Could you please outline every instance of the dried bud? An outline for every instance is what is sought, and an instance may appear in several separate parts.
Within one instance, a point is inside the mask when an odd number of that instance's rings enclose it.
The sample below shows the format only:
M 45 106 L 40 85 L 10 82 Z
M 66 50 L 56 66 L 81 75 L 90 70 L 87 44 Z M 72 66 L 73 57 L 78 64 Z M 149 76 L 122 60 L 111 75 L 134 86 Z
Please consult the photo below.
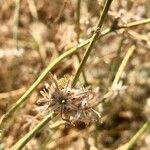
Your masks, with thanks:
M 94 92 L 91 91 L 91 90 L 83 88 L 71 88 L 71 83 L 69 79 L 63 78 L 58 81 L 58 80 L 53 77 L 51 78 L 53 82 L 50 87 L 49 84 L 46 84 L 45 87 L 41 93 L 43 97 L 43 98 L 37 101 L 37 104 L 44 108 L 43 111 L 49 112 L 50 111 L 54 111 L 54 113 L 60 115 L 62 119 L 72 123 L 74 124 L 74 122 L 78 121 L 82 121 L 87 124 L 88 124 L 91 122 L 96 121 L 100 118 L 100 114 L 95 110 L 92 107 L 96 100 Z

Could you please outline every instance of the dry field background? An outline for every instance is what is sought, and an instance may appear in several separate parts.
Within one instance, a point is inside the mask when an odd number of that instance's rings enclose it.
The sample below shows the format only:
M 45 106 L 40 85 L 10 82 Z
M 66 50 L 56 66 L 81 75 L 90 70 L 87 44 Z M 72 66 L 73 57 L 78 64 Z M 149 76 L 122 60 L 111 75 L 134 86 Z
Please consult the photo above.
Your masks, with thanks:
M 59 150 L 116 150 L 114 149 L 123 150 L 131 149 L 138 150 L 148 150 L 150 146 L 149 122 L 150 116 L 150 16 L 150 0 L 126 0 L 121 1 L 113 0 L 23 0 L 0 0 L 0 118 L 0 150 L 17 150 L 21 149 L 28 150 L 48 150 L 52 149 Z M 75 91 L 73 96 L 77 97 L 76 93 L 80 93 L 77 99 L 74 101 L 64 99 L 57 103 L 64 108 L 63 102 L 71 102 L 70 110 L 56 110 L 48 104 L 42 104 L 43 107 L 37 105 L 37 101 L 43 97 L 40 92 L 48 82 L 52 87 L 51 96 L 58 89 L 53 85 L 57 76 L 58 87 L 63 91 L 68 80 L 72 83 L 72 87 Z M 91 102 L 90 92 L 94 93 L 94 97 Z M 85 110 L 83 105 L 89 105 L 90 109 Z M 64 115 L 70 122 L 63 120 Z M 79 113 L 81 108 L 84 114 Z M 83 96 L 80 92 L 84 91 Z M 90 112 L 94 109 L 94 113 Z M 70 121 L 72 116 L 73 121 Z M 76 117 L 80 114 L 82 116 Z M 48 92 L 47 90 L 44 95 Z

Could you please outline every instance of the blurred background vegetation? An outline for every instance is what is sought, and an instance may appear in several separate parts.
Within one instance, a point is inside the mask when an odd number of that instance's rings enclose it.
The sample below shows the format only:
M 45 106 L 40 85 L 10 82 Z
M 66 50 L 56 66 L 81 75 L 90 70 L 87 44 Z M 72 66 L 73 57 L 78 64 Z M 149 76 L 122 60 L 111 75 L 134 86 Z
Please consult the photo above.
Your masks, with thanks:
M 117 71 L 129 48 L 134 45 L 135 49 L 122 74 L 120 80 L 122 85 L 112 98 L 104 104 L 98 105 L 96 109 L 101 113 L 102 119 L 86 127 L 82 124 L 74 126 L 65 123 L 59 118 L 55 118 L 42 130 L 35 135 L 35 137 L 22 149 L 29 150 L 55 149 L 66 150 L 73 150 L 77 149 L 82 150 L 113 150 L 128 142 L 150 117 L 150 98 L 149 96 L 150 90 L 150 28 L 150 21 L 146 24 L 140 25 L 129 28 L 123 28 L 110 33 L 100 38 L 94 46 L 89 56 L 83 73 L 78 80 L 80 84 L 87 86 L 96 91 L 100 98 L 105 91 L 109 89 L 115 77 Z M 47 66 L 61 55 L 66 52 L 71 48 L 88 39 L 93 35 L 97 23 L 104 6 L 104 0 L 41 0 L 0 0 L 0 117 L 4 115 L 11 107 L 33 83 Z M 34 110 L 36 100 L 40 98 L 41 96 L 39 91 L 43 88 L 44 83 L 47 82 L 49 77 L 46 77 L 32 93 L 21 109 L 20 109 L 11 116 L 5 125 L 1 130 L 0 149 L 8 150 L 20 139 L 34 127 L 41 118 L 34 118 L 37 114 Z M 140 0 L 136 1 L 132 0 L 120 1 L 114 0 L 108 12 L 101 31 L 109 28 L 114 29 L 128 23 L 142 20 L 150 18 L 150 0 Z M 79 50 L 77 55 L 75 54 L 64 60 L 51 71 L 60 79 L 65 75 L 74 76 L 79 64 L 79 58 L 82 59 L 86 49 L 86 45 Z M 145 132 L 138 140 L 133 148 L 136 150 L 148 150 L 150 146 L 150 136 L 149 132 Z

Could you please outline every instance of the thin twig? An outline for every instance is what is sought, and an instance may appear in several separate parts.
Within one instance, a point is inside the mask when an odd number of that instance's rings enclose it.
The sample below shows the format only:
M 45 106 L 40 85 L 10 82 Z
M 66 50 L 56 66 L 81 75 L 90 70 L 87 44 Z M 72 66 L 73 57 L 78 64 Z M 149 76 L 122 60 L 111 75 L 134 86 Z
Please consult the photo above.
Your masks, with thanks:
M 135 46 L 134 45 L 130 47 L 127 52 L 124 58 L 121 63 L 121 65 L 120 65 L 118 70 L 115 76 L 115 78 L 112 84 L 111 89 L 102 96 L 100 100 L 96 101 L 92 106 L 93 107 L 95 107 L 101 103 L 108 100 L 112 97 L 113 93 L 113 90 L 117 84 L 122 74 L 124 69 L 125 69 L 125 65 L 126 66 L 129 59 L 133 53 L 135 49 Z
M 38 21 L 38 16 L 37 9 L 35 4 L 35 0 L 27 0 L 31 14 L 34 20 L 34 21 Z
M 91 52 L 92 49 L 99 36 L 100 31 L 103 24 L 104 20 L 105 19 L 107 14 L 112 1 L 113 0 L 107 0 L 105 4 L 104 8 L 100 17 L 98 21 L 98 23 L 96 27 L 96 30 L 93 35 L 91 39 L 87 49 L 83 57 L 83 59 L 82 59 L 78 69 L 76 72 L 74 77 L 72 81 L 72 86 L 75 86 L 80 75 L 80 74 L 82 71 Z
M 29 88 L 21 97 L 8 111 L 7 113 L 0 118 L 0 125 L 2 124 L 3 120 L 4 120 L 18 108 L 27 98 L 35 89 L 41 82 L 46 76 L 47 75 L 49 71 L 51 71 L 63 60 L 67 57 L 70 56 L 75 53 L 81 48 L 85 46 L 90 42 L 92 38 L 89 38 L 89 39 L 82 42 L 76 46 L 67 51 L 56 59 L 45 68 L 45 69 L 38 78 Z M 134 21 L 136 22 L 126 24 L 126 27 L 130 28 L 138 25 L 142 25 L 146 23 L 150 23 L 150 19 L 143 19 L 145 20 L 138 22 L 140 21 Z M 98 36 L 100 37 L 104 36 L 110 33 L 123 28 L 125 27 L 119 27 L 112 30 L 111 28 L 108 28 L 101 32 L 102 33 Z M 127 25 L 130 24 L 129 26 Z
M 135 49 L 135 47 L 133 44 L 128 50 L 120 66 L 119 67 L 119 68 L 115 76 L 115 78 L 112 85 L 112 88 L 116 86 L 117 85 L 120 78 L 122 74 L 125 67 L 126 66 L 129 59 L 133 53 Z
M 20 0 L 16 0 L 16 4 L 14 18 L 14 27 L 13 36 L 16 48 L 18 49 L 18 29 L 19 23 L 19 19 L 20 13 L 19 15 L 20 11 Z
M 78 0 L 77 3 L 77 41 L 79 44 L 80 34 L 80 16 L 81 4 L 81 0 Z
M 128 28 L 135 27 L 139 25 L 143 25 L 149 23 L 150 23 L 150 18 L 142 20 L 129 23 L 119 27 L 120 28 Z
M 81 10 L 81 0 L 78 0 L 77 3 L 77 12 L 76 10 L 77 14 L 77 21 L 76 25 L 77 29 L 77 42 L 79 45 L 80 37 L 80 21 L 81 15 L 80 17 L 81 13 L 80 14 Z M 78 53 L 76 53 L 75 60 L 76 60 L 77 60 L 77 64 L 76 66 L 76 61 L 75 62 L 75 68 L 77 69 L 80 63 L 81 59 Z M 84 86 L 85 84 L 86 86 L 87 82 L 84 70 L 83 70 L 81 74 L 82 76 Z
M 132 36 L 135 40 L 141 40 L 147 42 L 149 42 L 149 38 L 147 34 L 147 36 L 145 35 L 140 34 L 132 30 L 128 30 L 128 34 Z
M 144 124 L 136 134 L 132 137 L 130 141 L 118 148 L 117 150 L 130 150 L 135 144 L 144 132 L 146 132 L 150 127 L 150 121 L 145 122 Z
M 29 132 L 21 139 L 13 146 L 9 149 L 12 150 L 21 150 L 32 138 L 36 133 L 40 131 L 40 129 L 41 129 L 51 120 L 52 116 L 52 114 L 50 113 L 38 124 Z
M 45 69 L 38 78 L 21 97 L 8 111 L 5 115 L 2 116 L 0 120 L 0 126 L 2 122 L 15 111 L 16 111 L 16 110 L 20 105 L 24 103 L 27 98 L 35 89 L 46 76 L 49 72 L 53 70 L 58 64 L 67 57 L 72 55 L 73 54 L 78 50 L 80 50 L 78 49 L 82 47 L 89 41 L 84 41 L 86 42 L 83 42 L 76 47 L 73 48 L 69 50 L 60 56 L 47 66 Z
M 108 88 L 111 84 L 116 72 L 121 61 L 120 55 L 122 46 L 125 39 L 124 35 L 123 33 L 123 37 L 122 35 L 120 42 L 119 41 L 119 45 L 117 49 L 117 53 L 115 58 L 113 59 L 111 67 L 111 71 L 109 73 L 108 81 L 108 85 L 106 87 L 107 90 Z
M 64 4 L 62 5 L 58 14 L 58 15 L 54 21 L 56 23 L 59 21 L 63 13 L 63 11 L 64 11 L 67 4 L 67 0 L 66 0 L 62 3 Z
M 34 128 L 18 142 L 10 149 L 13 150 L 19 150 L 27 144 L 31 139 L 42 127 L 48 123 L 51 118 L 51 115 L 50 114 L 47 116 Z M 75 48 L 74 48 L 69 51 L 60 56 L 57 60 L 56 62 L 56 59 L 53 63 L 53 66 L 52 64 L 46 68 L 44 72 L 43 73 L 45 74 L 41 74 L 41 75 L 37 80 L 31 87 L 30 90 L 26 90 L 29 92 L 26 92 L 24 96 L 22 98 L 23 101 L 20 101 L 20 104 L 24 102 L 27 97 L 35 88 L 42 80 L 46 75 L 49 71 L 50 70 L 60 63 L 60 61 L 64 59 L 66 57 L 74 53 L 74 51 L 75 53 L 77 49 Z M 86 45 L 86 41 L 85 43 L 79 44 L 78 48 L 83 46 Z M 15 111 L 16 107 L 15 109 L 10 109 L 12 110 L 8 112 L 12 112 Z

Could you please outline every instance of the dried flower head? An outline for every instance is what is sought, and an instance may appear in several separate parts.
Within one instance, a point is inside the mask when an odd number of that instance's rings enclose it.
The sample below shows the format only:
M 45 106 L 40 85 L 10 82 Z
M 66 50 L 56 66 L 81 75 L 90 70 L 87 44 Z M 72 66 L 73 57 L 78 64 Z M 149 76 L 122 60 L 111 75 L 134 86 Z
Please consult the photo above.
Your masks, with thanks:
M 43 107 L 44 108 L 44 112 L 53 111 L 55 112 L 53 113 L 60 115 L 62 119 L 70 122 L 73 123 L 77 121 L 82 121 L 87 124 L 91 122 L 96 121 L 98 120 L 100 116 L 98 112 L 91 107 L 94 105 L 92 105 L 96 99 L 95 98 L 95 94 L 91 90 L 83 88 L 71 88 L 71 80 L 66 78 L 61 78 L 63 79 L 58 80 L 51 76 L 51 78 L 53 82 L 50 87 L 49 83 L 45 85 L 45 87 L 41 93 L 43 97 L 43 98 L 37 101 L 37 104 Z

